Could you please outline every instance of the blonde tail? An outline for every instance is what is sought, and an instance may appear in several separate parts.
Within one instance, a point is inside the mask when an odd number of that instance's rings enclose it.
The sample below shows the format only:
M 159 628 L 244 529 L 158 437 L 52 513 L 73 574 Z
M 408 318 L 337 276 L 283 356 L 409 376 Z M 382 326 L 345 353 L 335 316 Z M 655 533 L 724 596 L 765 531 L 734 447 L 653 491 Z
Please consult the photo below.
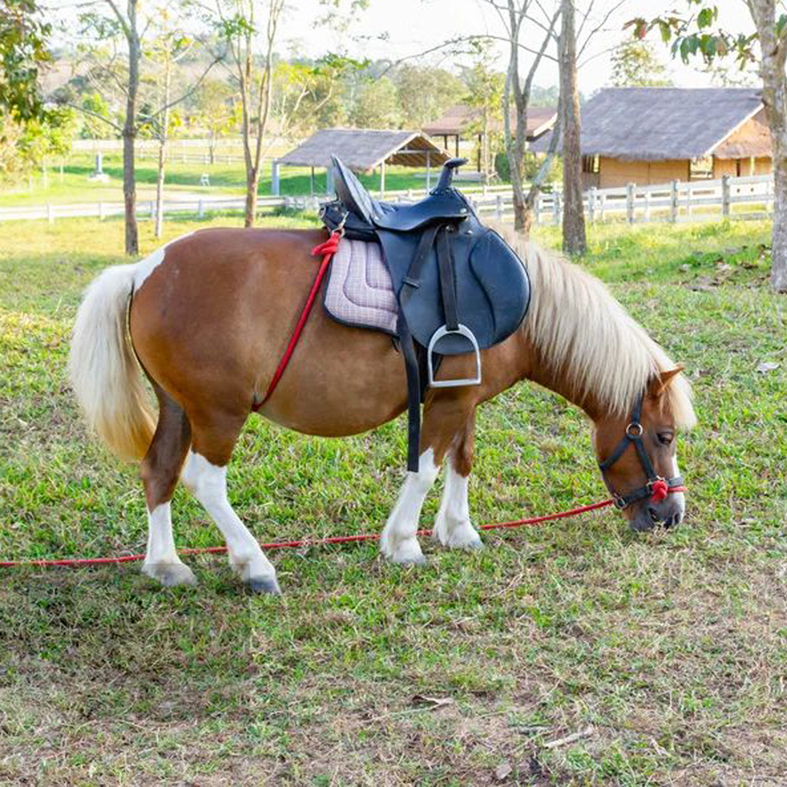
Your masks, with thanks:
M 89 426 L 114 453 L 125 459 L 141 459 L 148 450 L 154 431 L 153 415 L 142 381 L 141 373 L 127 334 L 126 320 L 136 265 L 124 265 L 107 268 L 90 285 L 78 310 L 72 336 L 69 364 L 70 380 Z

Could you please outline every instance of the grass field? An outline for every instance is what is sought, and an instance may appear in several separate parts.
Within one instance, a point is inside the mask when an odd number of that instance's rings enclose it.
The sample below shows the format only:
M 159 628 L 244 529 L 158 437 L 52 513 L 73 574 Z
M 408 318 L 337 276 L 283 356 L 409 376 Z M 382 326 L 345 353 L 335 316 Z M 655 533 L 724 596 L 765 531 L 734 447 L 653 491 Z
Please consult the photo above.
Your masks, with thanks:
M 111 178 L 107 184 L 88 180 L 94 169 L 93 155 L 74 153 L 65 161 L 62 182 L 58 165 L 50 169 L 46 188 L 40 171 L 34 174 L 34 188 L 30 191 L 26 180 L 13 184 L 0 183 L 0 207 L 13 207 L 49 203 L 58 204 L 105 201 L 122 201 L 122 157 L 117 153 L 104 154 L 103 170 Z M 245 194 L 245 170 L 242 162 L 226 163 L 220 159 L 213 165 L 194 162 L 182 162 L 176 157 L 167 164 L 165 194 L 173 199 L 180 193 L 228 196 Z M 282 195 L 309 195 L 311 187 L 309 167 L 281 167 L 280 190 Z M 425 185 L 424 171 L 389 166 L 386 176 L 386 190 L 416 188 L 423 189 Z M 139 201 L 154 199 L 157 174 L 157 162 L 149 158 L 138 159 L 136 168 L 138 196 Z M 271 195 L 271 166 L 265 163 L 258 190 L 261 195 Z M 322 196 L 326 190 L 326 170 L 316 169 L 314 181 L 314 192 Z M 379 174 L 361 174 L 361 179 L 370 190 L 379 190 Z M 200 186 L 200 177 L 204 172 L 210 176 L 210 186 Z
M 636 536 L 613 511 L 485 538 L 488 549 L 474 555 L 428 547 L 426 568 L 387 566 L 371 545 L 274 553 L 284 597 L 251 597 L 244 592 L 222 558 L 189 559 L 201 582 L 197 588 L 161 589 L 130 566 L 84 570 L 0 569 L 0 784 L 14 785 L 511 785 L 674 785 L 682 787 L 787 786 L 787 414 L 787 302 L 768 291 L 766 224 L 592 229 L 587 267 L 605 280 L 639 320 L 685 365 L 695 387 L 699 427 L 680 441 L 681 466 L 690 488 L 688 520 L 676 530 Z M 111 220 L 0 225 L 0 558 L 113 554 L 144 549 L 146 527 L 143 498 L 134 467 L 121 464 L 85 436 L 65 379 L 68 334 L 81 289 L 106 265 L 121 262 L 122 224 Z M 380 530 L 403 474 L 405 431 L 402 419 L 373 433 L 344 441 L 303 438 L 251 419 L 230 469 L 230 496 L 240 515 L 262 540 Z M 478 524 L 544 513 L 605 496 L 582 415 L 555 396 L 522 384 L 481 410 L 470 504 Z M 179 490 L 173 508 L 180 546 L 213 545 L 220 537 L 199 507 Z M 195 221 L 167 224 L 170 237 L 195 227 Z M 425 527 L 436 511 L 437 489 L 424 512 Z M 154 246 L 147 223 L 141 239 L 145 252 Z M 772 372 L 756 371 L 765 360 L 781 365 Z M 300 224 L 301 218 L 271 218 L 268 222 Z M 572 743 L 560 739 L 591 729 Z

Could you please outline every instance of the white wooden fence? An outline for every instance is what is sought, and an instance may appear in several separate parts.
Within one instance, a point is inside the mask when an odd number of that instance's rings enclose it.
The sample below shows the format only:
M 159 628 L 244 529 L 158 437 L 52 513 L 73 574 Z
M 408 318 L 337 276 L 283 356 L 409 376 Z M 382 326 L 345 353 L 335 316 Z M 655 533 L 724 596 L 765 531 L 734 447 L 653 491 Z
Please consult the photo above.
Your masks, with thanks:
M 675 181 L 661 185 L 639 186 L 633 183 L 625 187 L 604 189 L 592 188 L 584 193 L 584 204 L 586 219 L 591 222 L 624 221 L 630 224 L 657 221 L 674 222 L 732 219 L 760 219 L 768 217 L 773 212 L 773 179 L 771 175 L 746 177 L 725 176 L 721 179 L 686 182 Z M 559 224 L 562 219 L 562 193 L 558 188 L 551 193 L 541 193 L 535 205 L 535 221 L 539 224 Z M 472 198 L 478 213 L 504 221 L 513 219 L 513 196 L 510 192 L 504 195 L 499 194 L 492 198 Z
M 731 219 L 757 219 L 769 217 L 773 209 L 773 177 L 768 175 L 736 178 L 726 176 L 721 179 L 686 182 L 675 181 L 663 185 L 641 186 L 632 183 L 623 188 L 591 189 L 584 194 L 586 219 L 591 222 L 622 221 L 630 224 L 655 221 L 674 222 Z M 0 221 L 32 219 L 46 219 L 52 224 L 56 219 L 78 217 L 105 217 L 123 215 L 124 203 L 103 201 L 93 203 L 53 204 L 0 208 Z M 466 187 L 461 189 L 471 200 L 480 215 L 509 222 L 513 217 L 513 195 L 509 186 L 485 187 Z M 244 210 L 245 198 L 206 197 L 164 201 L 164 214 L 195 215 L 200 218 L 211 212 Z M 559 224 L 562 218 L 561 191 L 540 194 L 535 207 L 535 221 L 539 224 Z M 259 197 L 258 210 L 285 208 L 315 211 L 325 195 L 305 197 Z M 395 202 L 410 202 L 423 198 L 426 189 L 411 189 L 406 191 L 386 192 L 384 199 Z M 138 216 L 154 218 L 155 202 L 142 200 L 137 206 Z

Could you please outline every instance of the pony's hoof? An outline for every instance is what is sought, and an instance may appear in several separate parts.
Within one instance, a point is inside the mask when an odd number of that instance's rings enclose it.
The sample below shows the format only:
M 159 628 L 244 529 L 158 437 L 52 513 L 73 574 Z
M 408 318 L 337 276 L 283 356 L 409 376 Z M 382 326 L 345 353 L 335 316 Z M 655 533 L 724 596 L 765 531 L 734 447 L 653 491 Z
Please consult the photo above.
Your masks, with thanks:
M 405 565 L 422 566 L 427 564 L 427 558 L 421 554 L 416 556 L 409 556 L 397 557 L 395 556 L 391 557 L 391 562 L 400 565 Z
M 483 550 L 485 546 L 482 540 L 479 538 L 466 544 L 462 548 L 473 551 L 478 551 Z
M 253 593 L 260 593 L 274 595 L 281 595 L 281 591 L 276 578 L 264 577 L 261 578 L 249 580 L 248 585 L 250 589 Z
M 173 587 L 181 585 L 187 585 L 192 586 L 197 584 L 197 580 L 191 569 L 183 563 L 175 562 L 169 562 L 165 563 L 145 563 L 142 568 L 142 573 L 157 581 L 165 587 Z

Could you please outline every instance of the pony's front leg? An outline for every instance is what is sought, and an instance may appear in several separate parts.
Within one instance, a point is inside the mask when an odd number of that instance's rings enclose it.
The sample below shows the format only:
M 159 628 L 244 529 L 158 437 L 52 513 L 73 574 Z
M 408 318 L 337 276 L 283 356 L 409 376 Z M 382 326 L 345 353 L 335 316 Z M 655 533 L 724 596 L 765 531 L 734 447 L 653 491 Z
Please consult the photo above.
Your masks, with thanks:
M 463 476 L 455 469 L 453 456 L 448 463 L 446 481 L 440 507 L 435 522 L 433 537 L 439 541 L 444 546 L 451 548 L 481 549 L 483 544 L 478 533 L 471 523 L 470 519 L 468 497 L 468 486 L 469 476 Z
M 468 496 L 468 484 L 474 456 L 474 438 L 475 416 L 473 411 L 454 441 L 449 457 L 446 481 L 440 507 L 436 518 L 433 536 L 443 545 L 452 548 L 478 549 L 484 547 L 479 535 L 470 520 Z
M 396 563 L 424 563 L 425 559 L 416 535 L 421 511 L 425 499 L 436 479 L 440 468 L 435 462 L 433 449 L 429 448 L 419 458 L 419 472 L 408 472 L 397 502 L 388 519 L 382 534 L 380 543 L 382 553 Z

